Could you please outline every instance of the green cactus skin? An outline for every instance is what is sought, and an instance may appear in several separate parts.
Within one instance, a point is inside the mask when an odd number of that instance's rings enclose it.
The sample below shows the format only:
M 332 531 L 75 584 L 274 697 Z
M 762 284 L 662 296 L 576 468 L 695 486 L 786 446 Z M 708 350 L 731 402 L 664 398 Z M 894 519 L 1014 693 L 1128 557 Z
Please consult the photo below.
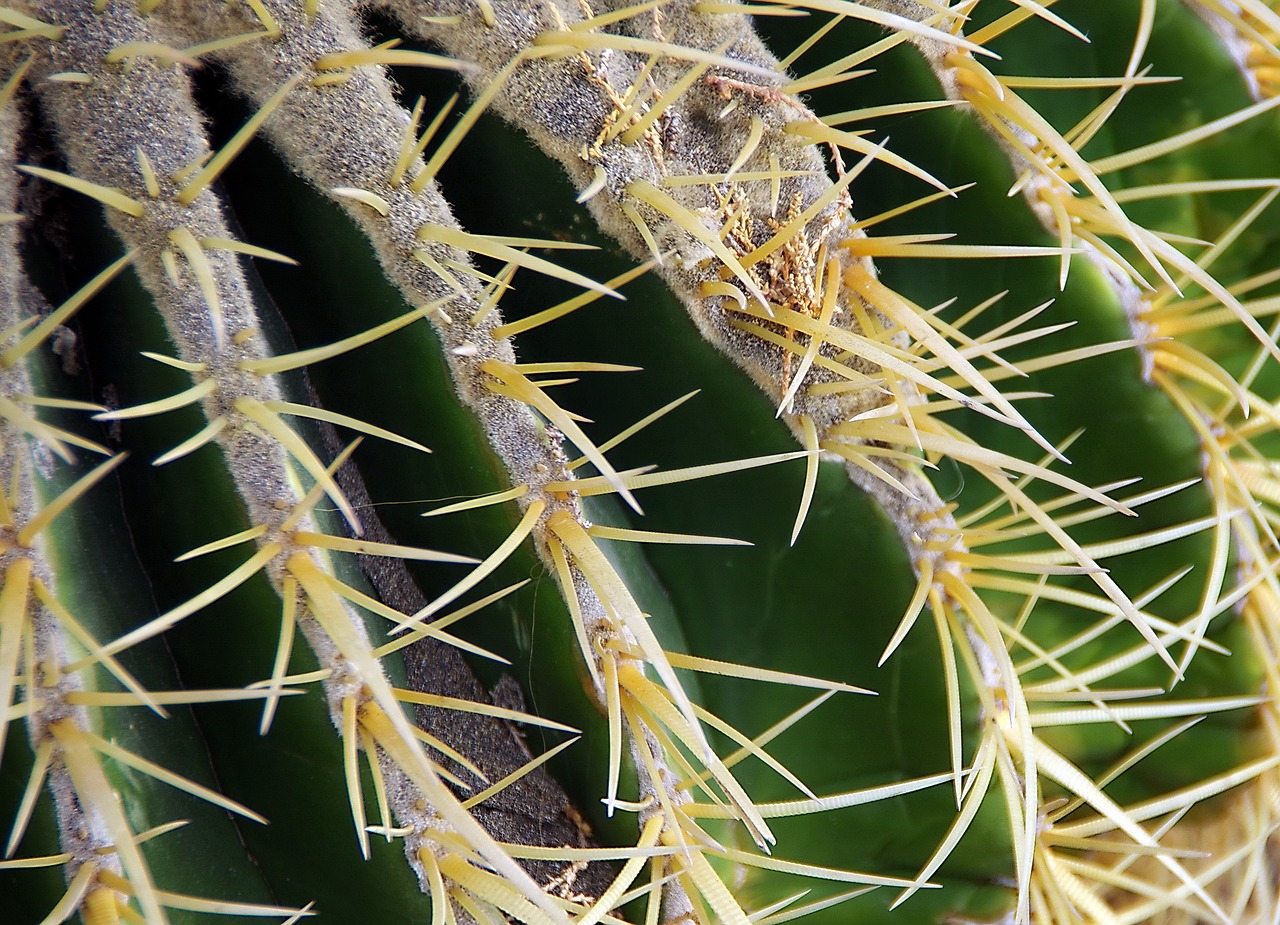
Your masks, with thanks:
M 1273 922 L 1280 907 L 1273 829 L 1280 816 L 1277 546 L 1276 125 L 1280 16 L 1262 1 L 982 2 L 551 3 L 286 0 L 10 1 L 0 8 L 0 388 L 0 786 L 2 922 L 368 921 L 681 922 Z

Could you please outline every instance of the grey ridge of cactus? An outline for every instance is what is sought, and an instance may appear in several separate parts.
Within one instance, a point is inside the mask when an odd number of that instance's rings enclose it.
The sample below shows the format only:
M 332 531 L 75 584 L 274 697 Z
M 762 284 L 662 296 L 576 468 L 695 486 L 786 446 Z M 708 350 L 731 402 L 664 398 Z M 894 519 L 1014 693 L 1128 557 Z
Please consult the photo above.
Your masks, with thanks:
M 244 921 L 543 925 L 861 923 L 1274 923 L 1280 920 L 1280 346 L 1279 12 L 1260 0 L 3 0 L 0 25 L 0 923 Z

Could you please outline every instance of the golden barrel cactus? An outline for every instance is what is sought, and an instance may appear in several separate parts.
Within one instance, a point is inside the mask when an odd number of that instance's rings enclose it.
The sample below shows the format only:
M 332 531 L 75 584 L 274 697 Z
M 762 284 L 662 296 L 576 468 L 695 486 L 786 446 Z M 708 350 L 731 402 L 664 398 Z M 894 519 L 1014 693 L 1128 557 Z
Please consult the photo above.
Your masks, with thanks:
M 1274 700 L 1280 627 L 1280 431 L 1278 14 L 1265 0 L 647 0 L 376 0 L 7 0 L 0 10 L 0 809 L 0 918 L 7 924 L 197 921 L 633 923 L 1273 923 L 1280 914 L 1280 718 Z

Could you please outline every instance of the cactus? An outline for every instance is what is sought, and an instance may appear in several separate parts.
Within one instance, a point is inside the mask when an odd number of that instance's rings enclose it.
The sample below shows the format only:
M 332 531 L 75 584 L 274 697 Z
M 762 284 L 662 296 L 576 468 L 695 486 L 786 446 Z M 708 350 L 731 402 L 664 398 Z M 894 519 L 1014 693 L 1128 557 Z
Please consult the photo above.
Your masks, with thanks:
M 0 10 L 0 385 L 0 784 L 3 922 L 303 921 L 568 922 L 1272 922 L 1280 912 L 1280 716 L 1272 699 L 1280 633 L 1276 222 L 1280 14 L 1263 1 L 655 0 L 633 4 L 304 0 L 8 0 Z

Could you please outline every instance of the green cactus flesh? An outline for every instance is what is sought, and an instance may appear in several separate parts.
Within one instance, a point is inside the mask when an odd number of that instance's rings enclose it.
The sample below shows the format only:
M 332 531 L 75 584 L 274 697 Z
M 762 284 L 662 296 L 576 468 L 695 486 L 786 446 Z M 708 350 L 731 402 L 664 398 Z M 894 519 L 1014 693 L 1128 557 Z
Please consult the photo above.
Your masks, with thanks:
M 621 923 L 1269 923 L 1280 917 L 1280 715 L 1273 701 L 1280 641 L 1280 350 L 1277 346 L 1280 16 L 1266 0 L 793 0 L 615 3 L 512 0 L 7 0 L 0 8 L 0 705 L 0 923 L 225 921 Z

